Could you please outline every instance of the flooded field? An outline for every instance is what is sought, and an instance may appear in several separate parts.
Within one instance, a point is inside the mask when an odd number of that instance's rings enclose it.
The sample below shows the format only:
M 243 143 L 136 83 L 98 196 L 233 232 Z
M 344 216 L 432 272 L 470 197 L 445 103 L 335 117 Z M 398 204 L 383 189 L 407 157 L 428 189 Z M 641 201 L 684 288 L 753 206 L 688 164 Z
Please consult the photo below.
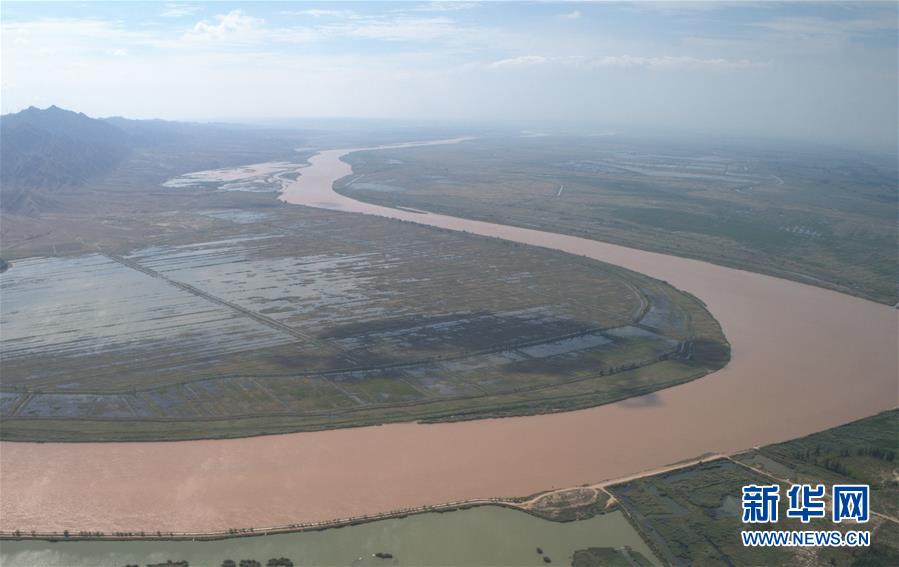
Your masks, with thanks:
M 285 174 L 290 174 L 301 168 L 301 164 L 285 162 L 273 162 L 239 167 L 197 172 L 183 175 L 165 182 L 163 186 L 172 188 L 189 187 L 205 187 L 225 191 L 275 192 L 280 190 L 282 182 L 285 178 Z
M 591 547 L 630 547 L 658 564 L 650 550 L 619 511 L 576 522 L 558 523 L 542 520 L 524 513 L 496 507 L 481 507 L 468 510 L 438 514 L 425 514 L 326 531 L 244 538 L 207 542 L 14 542 L 4 541 L 0 553 L 0 563 L 8 567 L 73 567 L 77 566 L 108 567 L 186 559 L 192 565 L 220 565 L 224 559 L 254 559 L 264 564 L 271 558 L 288 557 L 296 566 L 351 566 L 355 567 L 436 566 L 446 565 L 479 567 L 483 565 L 510 566 L 544 565 L 543 556 L 536 553 L 537 546 L 557 565 L 568 565 L 575 550 Z M 394 557 L 387 559 L 374 557 L 378 553 L 389 553 Z
M 332 192 L 332 181 L 352 173 L 340 158 L 345 151 L 327 151 L 315 156 L 298 181 L 289 185 L 282 197 L 292 203 L 379 215 L 545 247 L 603 260 L 662 279 L 702 299 L 722 325 L 733 347 L 733 360 L 725 369 L 690 383 L 592 409 L 540 416 L 431 425 L 407 424 L 230 440 L 141 444 L 56 444 L 2 443 L 2 491 L 0 514 L 3 529 L 203 530 L 284 524 L 382 511 L 402 507 L 481 497 L 514 495 L 620 477 L 712 451 L 727 452 L 794 438 L 897 406 L 897 312 L 890 307 L 806 285 L 676 257 L 645 252 L 569 236 L 436 215 L 409 212 L 363 204 Z
M 16 262 L 16 268 L 0 279 L 4 298 L 2 313 L 3 338 L 0 347 L 4 368 L 4 384 L 34 388 L 61 383 L 70 390 L 88 387 L 96 382 L 136 373 L 177 372 L 186 362 L 182 353 L 189 352 L 191 360 L 201 360 L 255 348 L 263 348 L 293 342 L 292 338 L 162 281 L 130 268 L 106 256 L 95 254 L 70 258 L 35 258 Z
M 285 206 L 239 209 L 207 208 L 220 193 L 203 189 L 204 207 L 193 212 L 203 227 L 118 253 L 22 259 L 0 279 L 5 300 L 2 305 L 4 378 L 0 400 L 4 438 L 34 440 L 160 440 L 248 435 L 422 419 L 430 421 L 563 410 L 594 405 L 692 379 L 726 362 L 726 345 L 715 322 L 699 302 L 659 282 L 609 266 L 491 240 L 332 212 Z M 281 168 L 283 164 L 263 165 L 202 173 L 185 177 L 211 183 Z M 695 344 L 719 343 L 724 358 L 705 357 Z

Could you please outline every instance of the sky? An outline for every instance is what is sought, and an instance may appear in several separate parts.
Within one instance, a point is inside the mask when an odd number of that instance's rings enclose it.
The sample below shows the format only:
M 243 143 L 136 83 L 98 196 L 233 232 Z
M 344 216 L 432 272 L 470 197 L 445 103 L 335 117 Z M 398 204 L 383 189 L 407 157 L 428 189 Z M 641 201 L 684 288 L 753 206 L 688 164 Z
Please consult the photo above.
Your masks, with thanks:
M 393 2 L 71 3 L 0 2 L 2 62 L 0 92 L 3 113 L 52 104 L 93 115 L 188 120 L 247 120 L 276 117 L 359 117 L 502 124 L 524 128 L 651 129 L 803 140 L 894 150 L 897 136 L 897 3 L 892 3 L 730 2 Z

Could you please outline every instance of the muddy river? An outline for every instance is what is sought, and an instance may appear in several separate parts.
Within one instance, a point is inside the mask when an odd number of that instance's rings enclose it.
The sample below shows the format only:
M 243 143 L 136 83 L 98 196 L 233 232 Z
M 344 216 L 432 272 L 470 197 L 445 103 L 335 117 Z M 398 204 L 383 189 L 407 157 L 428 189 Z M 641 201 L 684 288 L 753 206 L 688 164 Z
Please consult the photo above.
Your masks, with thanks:
M 786 280 L 570 236 L 364 204 L 332 192 L 332 182 L 352 172 L 340 158 L 348 149 L 318 153 L 281 195 L 286 202 L 402 219 L 556 249 L 620 265 L 664 280 L 703 299 L 721 323 L 733 347 L 732 363 L 722 371 L 674 388 L 593 409 L 550 415 L 434 425 L 404 424 L 231 440 L 143 443 L 58 444 L 0 443 L 0 529 L 198 531 L 282 525 L 472 498 L 519 495 L 629 475 L 708 452 L 729 452 L 797 437 L 896 407 L 899 400 L 897 369 L 897 311 L 891 307 Z

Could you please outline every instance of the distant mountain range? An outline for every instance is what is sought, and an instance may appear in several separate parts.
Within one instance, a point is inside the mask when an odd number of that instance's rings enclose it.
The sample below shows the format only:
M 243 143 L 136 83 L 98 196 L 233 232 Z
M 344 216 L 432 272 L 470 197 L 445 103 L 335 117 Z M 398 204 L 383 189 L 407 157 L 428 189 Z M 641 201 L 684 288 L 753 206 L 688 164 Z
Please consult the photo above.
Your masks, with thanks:
M 54 195 L 67 189 L 79 187 L 115 169 L 132 157 L 162 151 L 167 155 L 197 155 L 198 165 L 217 165 L 209 154 L 225 155 L 255 144 L 260 159 L 265 159 L 273 152 L 283 151 L 292 152 L 292 146 L 280 136 L 273 136 L 268 130 L 233 125 L 172 122 L 160 120 L 132 120 L 119 117 L 95 118 L 53 106 L 43 109 L 31 107 L 20 112 L 0 117 L 0 207 L 5 213 L 34 214 L 53 207 Z M 241 162 L 243 156 L 231 158 Z M 253 159 L 254 154 L 243 159 Z
M 0 117 L 0 186 L 3 209 L 14 210 L 27 208 L 32 189 L 57 189 L 61 187 L 79 185 L 96 175 L 109 170 L 122 160 L 129 151 L 128 135 L 118 127 L 101 120 L 53 106 L 43 110 L 31 107 L 18 113 Z
M 104 186 L 102 182 L 119 175 L 133 183 L 112 183 L 118 191 L 138 186 L 157 186 L 172 177 L 188 172 L 264 161 L 297 159 L 297 148 L 322 147 L 345 147 L 349 144 L 377 145 L 391 142 L 462 135 L 467 132 L 424 124 L 348 119 L 280 119 L 261 124 L 201 123 L 158 120 L 133 120 L 120 117 L 92 118 L 84 114 L 51 106 L 45 109 L 31 107 L 17 113 L 0 116 L 0 210 L 6 213 L 37 215 L 43 211 L 58 210 L 65 195 L 76 189 Z
M 119 118 L 109 119 L 96 119 L 54 106 L 43 109 L 31 107 L 20 112 L 0 117 L 0 205 L 7 212 L 32 212 L 46 207 L 49 192 L 62 188 L 80 186 L 95 177 L 111 170 L 125 159 L 137 144 L 142 143 L 140 127 L 127 128 L 126 123 L 140 123 Z

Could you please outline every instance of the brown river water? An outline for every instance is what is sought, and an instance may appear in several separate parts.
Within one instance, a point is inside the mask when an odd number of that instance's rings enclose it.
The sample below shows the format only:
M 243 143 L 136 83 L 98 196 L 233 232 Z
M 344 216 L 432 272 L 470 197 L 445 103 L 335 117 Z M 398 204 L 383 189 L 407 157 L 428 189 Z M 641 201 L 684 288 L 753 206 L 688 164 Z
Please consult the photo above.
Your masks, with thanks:
M 897 372 L 897 311 L 890 307 L 816 287 L 696 261 L 562 235 L 437 215 L 403 211 L 361 203 L 332 192 L 332 182 L 353 172 L 339 157 L 353 150 L 329 150 L 314 156 L 300 178 L 287 186 L 281 198 L 289 203 L 390 217 L 556 249 L 619 265 L 666 281 L 701 298 L 722 325 L 733 347 L 732 361 L 725 369 L 690 383 L 629 400 L 585 410 L 548 415 L 428 425 L 412 423 L 229 440 L 139 443 L 0 443 L 0 529 L 209 531 L 240 527 L 264 527 L 374 513 L 399 508 L 486 497 L 524 495 L 543 490 L 622 477 L 709 452 L 730 452 L 798 437 L 899 406 L 899 378 Z

